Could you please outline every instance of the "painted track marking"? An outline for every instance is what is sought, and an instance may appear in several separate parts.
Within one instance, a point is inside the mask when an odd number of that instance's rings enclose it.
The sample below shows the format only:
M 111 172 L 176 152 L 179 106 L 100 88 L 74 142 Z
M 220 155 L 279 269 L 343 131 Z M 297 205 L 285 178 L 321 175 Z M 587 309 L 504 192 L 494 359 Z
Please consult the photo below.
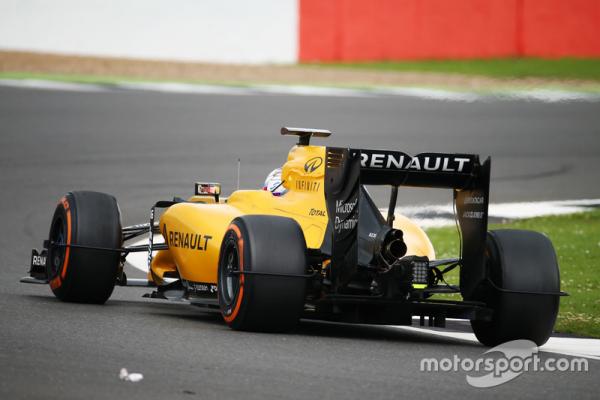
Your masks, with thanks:
M 206 94 L 245 96 L 252 95 L 286 95 L 340 97 L 354 98 L 391 97 L 410 97 L 431 100 L 461 102 L 517 100 L 522 101 L 533 101 L 550 103 L 579 101 L 594 102 L 600 102 L 600 93 L 542 89 L 503 91 L 484 93 L 469 92 L 417 87 L 376 87 L 363 89 L 300 85 L 276 85 L 254 84 L 239 86 L 233 85 L 197 84 L 174 82 L 118 82 L 107 84 L 78 83 L 31 79 L 0 79 L 0 86 L 61 91 L 97 92 L 118 91 L 144 91 L 181 94 Z

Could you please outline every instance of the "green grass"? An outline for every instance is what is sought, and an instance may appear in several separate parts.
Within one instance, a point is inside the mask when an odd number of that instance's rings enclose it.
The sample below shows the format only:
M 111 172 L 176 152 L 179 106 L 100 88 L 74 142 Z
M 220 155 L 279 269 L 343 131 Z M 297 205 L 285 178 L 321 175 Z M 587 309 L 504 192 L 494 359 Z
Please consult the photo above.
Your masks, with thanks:
M 531 78 L 578 79 L 600 81 L 600 58 L 586 59 L 565 58 L 560 59 L 518 58 L 492 59 L 446 60 L 412 61 L 359 62 L 343 63 L 310 63 L 305 65 L 374 70 L 379 71 L 416 72 L 446 73 L 472 75 L 478 75 L 499 78 Z
M 600 210 L 594 210 L 589 212 L 560 216 L 541 217 L 517 221 L 505 224 L 491 224 L 490 229 L 514 228 L 538 231 L 544 233 L 552 240 L 558 256 L 561 278 L 561 290 L 568 292 L 570 296 L 561 298 L 560 309 L 555 331 L 600 338 Z M 436 249 L 437 258 L 456 257 L 458 246 L 458 236 L 454 227 L 434 228 L 427 231 Z M 449 282 L 458 284 L 458 274 L 453 271 L 449 277 Z

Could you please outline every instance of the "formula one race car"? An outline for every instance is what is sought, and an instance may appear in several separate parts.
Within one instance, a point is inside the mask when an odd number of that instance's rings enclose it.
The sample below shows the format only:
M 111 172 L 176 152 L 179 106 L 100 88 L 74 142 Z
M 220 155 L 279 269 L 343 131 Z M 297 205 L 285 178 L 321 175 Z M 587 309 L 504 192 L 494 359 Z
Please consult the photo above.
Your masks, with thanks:
M 329 137 L 329 130 L 282 128 L 282 135 L 298 135 L 299 141 L 291 150 L 280 174 L 285 193 L 277 197 L 267 190 L 237 190 L 225 200 L 217 183 L 196 183 L 195 194 L 186 200 L 157 201 L 151 209 L 149 223 L 122 227 L 119 208 L 114 197 L 97 192 L 76 191 L 66 194 L 57 205 L 43 251 L 32 250 L 30 275 L 21 282 L 49 284 L 56 297 L 67 302 L 105 303 L 116 285 L 155 287 L 148 297 L 183 300 L 207 310 L 219 312 L 230 327 L 237 330 L 284 331 L 292 329 L 300 318 L 358 323 L 410 325 L 417 316 L 422 324 L 444 327 L 446 318 L 469 319 L 479 342 L 490 346 L 514 339 L 529 339 L 540 345 L 547 341 L 555 324 L 561 294 L 559 272 L 554 248 L 548 238 L 536 232 L 513 230 L 487 231 L 490 158 L 481 163 L 477 155 L 428 153 L 411 156 L 399 151 L 310 146 L 311 137 Z M 408 218 L 394 215 L 399 186 L 452 189 L 461 240 L 458 258 L 436 259 L 433 247 L 425 232 Z M 123 269 L 128 253 L 147 252 L 148 279 L 128 279 Z M 391 192 L 387 216 L 381 214 L 364 185 L 389 185 Z M 460 268 L 460 285 L 447 284 L 444 275 L 456 268 Z M 462 300 L 435 299 L 435 294 L 460 293 Z M 148 244 L 123 244 L 147 234 Z M 165 243 L 154 241 L 156 234 L 161 234 Z

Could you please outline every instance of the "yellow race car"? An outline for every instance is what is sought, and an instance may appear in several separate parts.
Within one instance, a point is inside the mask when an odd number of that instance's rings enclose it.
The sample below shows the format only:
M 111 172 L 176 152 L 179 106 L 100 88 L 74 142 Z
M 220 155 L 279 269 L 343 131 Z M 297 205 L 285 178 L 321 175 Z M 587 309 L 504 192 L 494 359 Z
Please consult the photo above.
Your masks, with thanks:
M 301 318 L 359 323 L 410 325 L 415 317 L 420 323 L 443 327 L 447 318 L 469 319 L 479 340 L 487 346 L 514 339 L 529 339 L 541 346 L 552 333 L 562 293 L 556 256 L 550 240 L 540 233 L 511 230 L 487 231 L 490 158 L 481 163 L 477 155 L 463 154 L 424 153 L 413 156 L 394 150 L 372 150 L 316 146 L 309 144 L 312 137 L 329 137 L 330 131 L 316 129 L 282 128 L 281 134 L 298 136 L 298 143 L 291 149 L 280 173 L 280 184 L 267 190 L 237 190 L 224 199 L 218 183 L 196 183 L 193 197 L 154 203 L 148 223 L 123 228 L 116 199 L 110 195 L 88 191 L 71 191 L 58 202 L 43 251 L 32 250 L 30 273 L 22 282 L 48 284 L 57 298 L 68 302 L 105 303 L 116 285 L 155 287 L 150 297 L 186 301 L 207 311 L 220 312 L 226 323 L 235 330 L 284 331 L 292 329 Z M 394 213 L 399 186 L 452 189 L 461 242 L 457 259 L 436 259 L 434 249 L 426 233 L 412 220 Z M 148 279 L 128 279 L 124 270 L 127 254 L 145 252 L 148 258 Z M 364 186 L 385 185 L 392 187 L 387 215 L 383 216 Z M 460 284 L 448 284 L 443 275 L 459 267 Z M 459 293 L 463 300 L 437 299 L 435 294 Z M 148 243 L 126 244 L 147 235 Z

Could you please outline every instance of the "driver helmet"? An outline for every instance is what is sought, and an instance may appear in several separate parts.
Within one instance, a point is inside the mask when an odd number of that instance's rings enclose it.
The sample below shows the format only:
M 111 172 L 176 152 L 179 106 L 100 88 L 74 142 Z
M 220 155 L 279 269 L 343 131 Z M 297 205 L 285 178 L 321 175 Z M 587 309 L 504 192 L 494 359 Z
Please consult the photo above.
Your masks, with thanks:
M 281 178 L 282 168 L 277 168 L 272 171 L 267 177 L 265 181 L 263 186 L 263 190 L 269 191 L 275 196 L 281 196 L 285 194 L 287 190 L 283 185 Z

